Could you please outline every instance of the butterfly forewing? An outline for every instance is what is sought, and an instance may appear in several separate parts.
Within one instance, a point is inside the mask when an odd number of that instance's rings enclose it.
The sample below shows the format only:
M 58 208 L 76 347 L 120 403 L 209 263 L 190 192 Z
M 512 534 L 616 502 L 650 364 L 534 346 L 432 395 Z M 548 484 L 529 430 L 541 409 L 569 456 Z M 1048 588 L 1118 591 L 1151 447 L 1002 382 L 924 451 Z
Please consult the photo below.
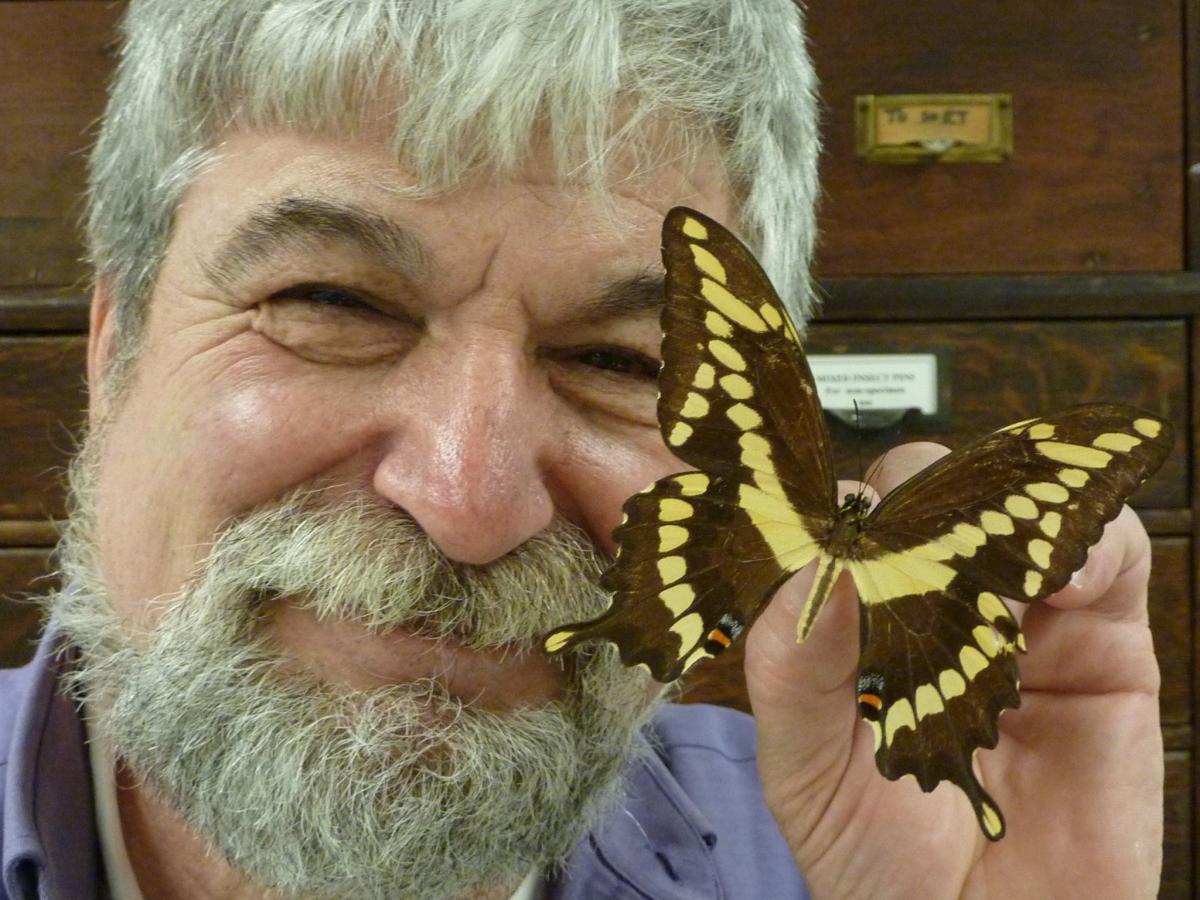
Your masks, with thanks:
M 945 457 L 890 493 L 865 522 L 861 547 L 869 553 L 905 553 L 916 559 L 929 558 L 930 573 L 940 565 L 967 573 L 980 588 L 1026 602 L 1039 600 L 1062 588 L 1086 559 L 1088 547 L 1099 539 L 1105 523 L 1115 517 L 1130 494 L 1164 461 L 1172 442 L 1171 425 L 1135 408 L 1112 404 L 1091 404 L 1003 428 Z
M 802 514 L 828 519 L 834 511 L 834 481 L 830 447 L 814 383 L 800 349 L 798 335 L 760 265 L 741 243 L 714 221 L 694 211 L 677 207 L 668 214 L 663 227 L 663 248 L 668 300 L 663 316 L 663 366 L 659 381 L 659 421 L 668 447 L 684 461 L 706 472 L 727 472 L 746 483 L 760 483 L 778 478 L 789 504 Z

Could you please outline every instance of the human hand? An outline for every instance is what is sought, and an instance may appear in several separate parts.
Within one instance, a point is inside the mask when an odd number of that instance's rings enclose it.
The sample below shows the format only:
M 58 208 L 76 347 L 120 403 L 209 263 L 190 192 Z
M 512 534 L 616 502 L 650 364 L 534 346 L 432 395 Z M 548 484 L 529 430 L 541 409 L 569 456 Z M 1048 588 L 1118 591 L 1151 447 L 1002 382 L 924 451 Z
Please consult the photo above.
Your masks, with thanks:
M 782 589 L 748 634 L 746 677 L 759 735 L 759 762 L 766 797 L 816 897 L 1088 896 L 1125 898 L 1156 895 L 1161 864 L 1163 759 L 1158 704 L 1159 674 L 1148 623 L 1149 538 L 1133 511 L 1125 507 L 1090 552 L 1086 566 L 1066 588 L 1037 605 L 1009 604 L 1023 629 L 1030 652 L 1020 658 L 1022 707 L 1001 714 L 999 747 L 977 755 L 977 774 L 1007 816 L 1008 836 L 993 844 L 982 835 L 968 800 L 951 784 L 924 795 L 912 780 L 886 781 L 876 768 L 872 735 L 857 710 L 858 610 L 852 582 L 844 575 L 807 641 L 796 644 L 796 626 L 812 574 L 802 572 Z M 871 486 L 883 495 L 946 451 L 928 443 L 892 450 Z

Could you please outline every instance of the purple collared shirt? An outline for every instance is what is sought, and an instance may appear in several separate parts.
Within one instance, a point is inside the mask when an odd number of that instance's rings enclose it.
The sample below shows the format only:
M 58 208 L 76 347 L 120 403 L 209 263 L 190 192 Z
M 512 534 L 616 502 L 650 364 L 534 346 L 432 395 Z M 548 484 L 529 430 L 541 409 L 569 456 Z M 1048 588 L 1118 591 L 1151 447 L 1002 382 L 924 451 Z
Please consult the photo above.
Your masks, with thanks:
M 657 752 L 626 773 L 625 801 L 577 846 L 566 868 L 549 883 L 546 895 L 554 900 L 595 900 L 641 898 L 652 900 L 787 900 L 809 896 L 784 841 L 762 800 L 755 761 L 753 725 L 743 714 L 711 706 L 665 706 L 650 723 Z M 82 720 L 73 702 L 58 689 L 59 672 L 70 661 L 56 658 L 53 628 L 40 644 L 33 662 L 22 668 L 0 673 L 0 900 L 91 900 L 105 895 Z

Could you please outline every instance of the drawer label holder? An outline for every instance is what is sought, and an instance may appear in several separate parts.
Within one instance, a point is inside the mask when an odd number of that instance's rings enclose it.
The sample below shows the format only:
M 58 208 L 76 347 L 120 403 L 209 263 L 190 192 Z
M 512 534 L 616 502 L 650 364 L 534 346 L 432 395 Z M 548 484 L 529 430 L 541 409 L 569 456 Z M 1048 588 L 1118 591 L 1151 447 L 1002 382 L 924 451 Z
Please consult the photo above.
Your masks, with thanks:
M 885 163 L 977 162 L 1003 162 L 1013 155 L 1012 94 L 903 94 L 899 95 L 861 95 L 856 98 L 856 153 L 868 162 Z

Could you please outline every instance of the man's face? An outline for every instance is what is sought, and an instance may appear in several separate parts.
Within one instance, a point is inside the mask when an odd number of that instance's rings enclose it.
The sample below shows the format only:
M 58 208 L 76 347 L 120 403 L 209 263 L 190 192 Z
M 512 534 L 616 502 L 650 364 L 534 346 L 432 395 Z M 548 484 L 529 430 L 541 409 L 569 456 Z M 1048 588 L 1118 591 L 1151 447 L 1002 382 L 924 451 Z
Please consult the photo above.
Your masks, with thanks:
M 89 360 L 98 428 L 76 469 L 76 507 L 64 546 L 64 568 L 77 588 L 59 598 L 54 614 L 83 653 L 74 678 L 119 757 L 190 827 L 257 883 L 296 892 L 369 897 L 452 897 L 517 881 L 532 868 L 561 860 L 609 798 L 625 762 L 638 752 L 636 729 L 650 694 L 644 674 L 621 667 L 611 648 L 563 666 L 537 653 L 538 636 L 553 625 L 598 615 L 606 600 L 595 579 L 626 496 L 679 466 L 661 442 L 655 419 L 661 218 L 670 205 L 686 202 L 728 219 L 731 209 L 719 179 L 664 170 L 623 181 L 607 206 L 555 182 L 549 165 L 532 164 L 522 179 L 481 183 L 436 200 L 404 198 L 405 175 L 374 149 L 288 135 L 232 138 L 183 197 L 152 303 L 146 337 L 125 394 L 106 394 L 101 368 L 112 347 L 111 318 L 99 297 Z
M 134 630 L 152 627 L 163 606 L 149 601 L 178 593 L 224 524 L 293 489 L 320 484 L 331 506 L 350 493 L 365 494 L 410 516 L 450 560 L 483 566 L 516 549 L 560 518 L 578 526 L 606 553 L 625 497 L 678 466 L 662 445 L 655 418 L 661 220 L 668 207 L 683 201 L 728 219 L 728 196 L 714 166 L 693 174 L 669 169 L 629 180 L 615 191 L 609 215 L 582 190 L 558 185 L 548 160 L 536 157 L 520 180 L 475 185 L 440 199 L 404 199 L 397 190 L 412 183 L 377 147 L 281 135 L 234 136 L 184 196 L 152 303 L 145 346 L 104 443 L 97 502 L 102 571 L 119 614 Z M 539 656 L 465 652 L 400 633 L 372 637 L 359 625 L 316 619 L 287 597 L 271 604 L 264 628 L 300 667 L 349 686 L 370 687 L 441 672 L 454 693 L 497 707 L 532 704 L 558 695 L 561 672 Z M 93 386 L 108 333 L 103 326 L 93 338 Z

